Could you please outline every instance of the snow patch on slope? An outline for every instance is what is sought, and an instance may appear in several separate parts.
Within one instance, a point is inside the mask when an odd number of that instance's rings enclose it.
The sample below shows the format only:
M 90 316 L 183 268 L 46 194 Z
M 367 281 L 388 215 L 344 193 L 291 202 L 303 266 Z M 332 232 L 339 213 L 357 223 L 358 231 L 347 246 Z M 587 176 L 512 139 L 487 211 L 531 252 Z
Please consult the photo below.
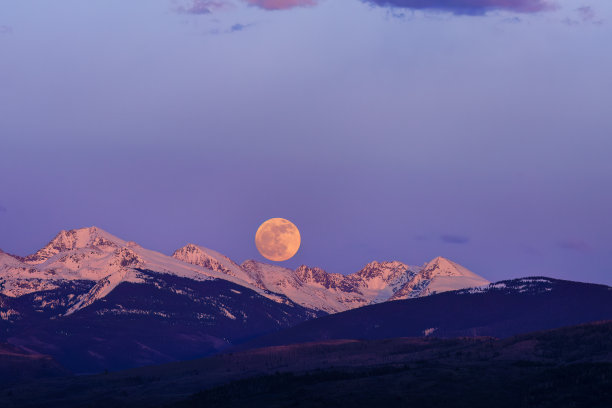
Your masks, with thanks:
M 459 294 L 473 294 L 491 292 L 501 292 L 524 293 L 538 293 L 549 292 L 553 290 L 554 280 L 549 278 L 541 277 L 529 277 L 517 279 L 502 281 L 481 286 L 464 289 L 457 292 Z

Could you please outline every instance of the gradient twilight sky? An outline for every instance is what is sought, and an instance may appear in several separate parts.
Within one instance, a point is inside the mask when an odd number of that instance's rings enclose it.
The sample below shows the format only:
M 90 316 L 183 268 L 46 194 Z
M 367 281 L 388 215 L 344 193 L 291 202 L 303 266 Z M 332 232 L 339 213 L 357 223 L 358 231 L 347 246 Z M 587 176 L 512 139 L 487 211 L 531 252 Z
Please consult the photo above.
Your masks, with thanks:
M 263 259 L 254 247 L 254 234 L 260 223 L 271 217 L 289 218 L 301 229 L 302 246 L 295 258 L 282 264 L 321 266 L 330 272 L 351 273 L 373 260 L 396 260 L 419 265 L 441 254 L 491 280 L 538 275 L 612 284 L 612 3 L 608 0 L 175 0 L 18 0 L 0 0 L 0 249 L 25 256 L 47 243 L 59 230 L 95 225 L 120 237 L 168 254 L 189 242 L 215 249 L 240 262 L 248 258 Z

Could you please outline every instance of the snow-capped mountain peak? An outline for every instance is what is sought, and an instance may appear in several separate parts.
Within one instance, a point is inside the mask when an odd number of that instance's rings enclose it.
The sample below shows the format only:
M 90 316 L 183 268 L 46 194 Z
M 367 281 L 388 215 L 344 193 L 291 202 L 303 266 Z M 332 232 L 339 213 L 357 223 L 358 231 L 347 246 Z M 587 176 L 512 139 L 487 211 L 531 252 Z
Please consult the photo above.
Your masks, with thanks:
M 431 261 L 425 264 L 422 271 L 428 278 L 432 278 L 436 276 L 457 276 L 474 277 L 478 277 L 478 276 L 466 268 L 458 264 L 443 257 L 438 256 Z
M 410 279 L 391 297 L 391 300 L 403 299 L 423 296 L 436 293 L 486 285 L 490 283 L 489 281 L 472 272 L 466 268 L 454 262 L 442 257 L 437 257 L 425 264 L 421 270 Z
M 126 245 L 126 242 L 99 228 L 92 226 L 93 227 L 69 230 L 62 230 L 46 245 L 35 253 L 24 258 L 24 261 L 30 264 L 39 264 L 44 262 L 61 252 L 90 247 L 99 248 L 116 248 Z
M 359 271 L 348 276 L 371 303 L 377 303 L 388 300 L 401 287 L 418 271 L 418 268 L 413 268 L 399 261 L 388 261 L 382 262 L 374 261 L 369 263 Z

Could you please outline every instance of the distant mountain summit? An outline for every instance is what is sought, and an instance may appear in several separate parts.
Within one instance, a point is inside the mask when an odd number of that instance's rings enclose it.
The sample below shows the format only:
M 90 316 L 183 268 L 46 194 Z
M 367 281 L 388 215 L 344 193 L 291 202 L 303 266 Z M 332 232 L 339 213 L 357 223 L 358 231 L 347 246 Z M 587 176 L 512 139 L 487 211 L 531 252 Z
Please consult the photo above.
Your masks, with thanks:
M 126 246 L 126 242 L 96 227 L 85 228 L 66 231 L 62 230 L 45 246 L 35 253 L 24 258 L 25 262 L 31 264 L 40 264 L 60 253 L 78 249 L 89 248 L 116 248 Z
M 477 287 L 489 284 L 487 280 L 475 274 L 464 267 L 445 258 L 438 257 L 423 266 L 419 273 L 415 275 L 392 295 L 388 300 L 398 300 L 424 296 L 432 294 L 472 287 Z

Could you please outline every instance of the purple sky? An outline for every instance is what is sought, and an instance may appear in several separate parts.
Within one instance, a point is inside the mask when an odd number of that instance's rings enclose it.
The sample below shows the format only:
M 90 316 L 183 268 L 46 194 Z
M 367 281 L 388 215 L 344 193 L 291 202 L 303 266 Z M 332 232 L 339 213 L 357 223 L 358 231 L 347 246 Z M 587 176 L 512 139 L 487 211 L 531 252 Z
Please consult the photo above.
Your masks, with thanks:
M 371 260 L 395 260 L 419 265 L 441 254 L 492 280 L 536 274 L 612 284 L 612 103 L 611 2 L 607 0 L 582 1 L 504 0 L 231 0 L 207 1 L 135 0 L 59 0 L 51 2 L 0 2 L 0 249 L 24 256 L 48 242 L 59 230 L 94 225 L 168 255 L 188 241 L 215 249 L 240 262 L 248 258 L 260 259 L 252 239 L 259 224 L 270 217 L 286 217 L 295 223 L 302 232 L 302 248 L 295 258 L 283 264 L 294 267 L 302 263 L 341 273 L 354 272 Z

